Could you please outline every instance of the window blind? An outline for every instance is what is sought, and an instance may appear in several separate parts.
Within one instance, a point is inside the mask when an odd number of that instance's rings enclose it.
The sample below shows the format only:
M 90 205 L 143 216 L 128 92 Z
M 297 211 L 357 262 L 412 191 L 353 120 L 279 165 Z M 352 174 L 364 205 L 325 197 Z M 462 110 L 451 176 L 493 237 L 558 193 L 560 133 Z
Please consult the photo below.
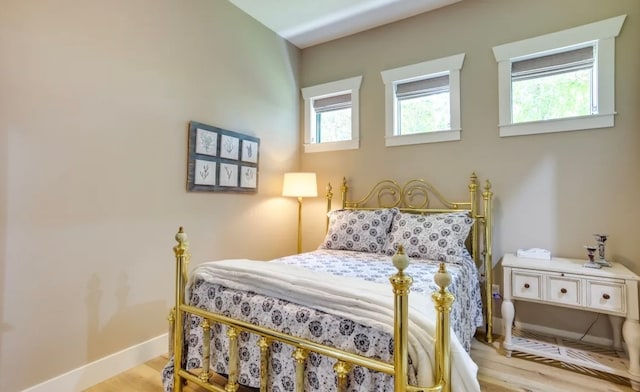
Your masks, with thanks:
M 553 54 L 512 62 L 511 70 L 512 80 L 520 80 L 584 69 L 592 68 L 594 60 L 594 46 L 590 46 Z
M 313 100 L 313 107 L 316 113 L 342 109 L 351 107 L 351 93 L 347 93 Z
M 442 91 L 444 89 L 449 89 L 449 74 L 441 76 L 417 80 L 409 82 L 396 84 L 396 98 L 404 98 L 429 94 Z

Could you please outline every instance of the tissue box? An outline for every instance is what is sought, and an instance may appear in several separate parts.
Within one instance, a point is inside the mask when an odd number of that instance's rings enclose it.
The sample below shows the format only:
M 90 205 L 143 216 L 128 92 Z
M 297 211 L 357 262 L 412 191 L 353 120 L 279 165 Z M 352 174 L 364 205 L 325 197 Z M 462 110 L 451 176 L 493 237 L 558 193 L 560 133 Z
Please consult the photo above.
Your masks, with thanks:
M 518 249 L 516 253 L 518 257 L 538 259 L 545 260 L 551 260 L 551 254 L 549 250 L 538 248 L 533 248 L 529 249 Z

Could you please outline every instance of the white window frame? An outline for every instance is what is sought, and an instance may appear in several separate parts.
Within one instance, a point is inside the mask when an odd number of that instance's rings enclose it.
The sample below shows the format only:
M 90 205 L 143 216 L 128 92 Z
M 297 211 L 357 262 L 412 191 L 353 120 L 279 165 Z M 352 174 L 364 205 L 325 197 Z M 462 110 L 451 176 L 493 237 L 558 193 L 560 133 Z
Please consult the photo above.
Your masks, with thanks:
M 465 53 L 447 57 L 387 70 L 380 72 L 385 86 L 385 146 L 395 146 L 460 140 L 461 135 L 460 104 L 460 72 L 464 61 Z M 403 135 L 398 135 L 397 107 L 396 86 L 403 83 L 445 75 L 449 74 L 450 114 L 450 128 L 446 130 Z
M 362 79 L 362 75 L 350 78 L 307 87 L 301 89 L 304 100 L 305 112 L 304 118 L 305 124 L 304 152 L 309 153 L 355 149 L 359 149 L 359 91 Z M 316 115 L 313 105 L 313 100 L 351 93 L 351 139 L 344 141 L 317 143 L 311 143 L 311 135 L 315 135 L 316 131 L 316 123 L 315 119 Z
M 619 34 L 626 15 L 616 17 L 569 29 L 532 38 L 493 47 L 493 52 L 498 65 L 499 125 L 501 137 L 604 128 L 614 126 L 615 105 L 615 39 Z M 511 65 L 513 61 L 537 57 L 556 52 L 557 53 L 588 45 L 594 44 L 594 83 L 593 87 L 597 92 L 597 112 L 590 115 L 519 123 L 513 123 L 512 118 L 511 85 L 512 87 Z

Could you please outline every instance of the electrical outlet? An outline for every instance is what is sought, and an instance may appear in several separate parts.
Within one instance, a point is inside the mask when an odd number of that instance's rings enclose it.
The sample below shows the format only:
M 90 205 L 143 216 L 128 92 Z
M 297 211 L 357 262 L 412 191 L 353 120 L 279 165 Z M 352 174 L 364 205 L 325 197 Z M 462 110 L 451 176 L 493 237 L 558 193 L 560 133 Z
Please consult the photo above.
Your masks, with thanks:
M 501 299 L 500 290 L 500 285 L 498 284 L 493 284 L 492 287 L 492 297 L 495 299 Z

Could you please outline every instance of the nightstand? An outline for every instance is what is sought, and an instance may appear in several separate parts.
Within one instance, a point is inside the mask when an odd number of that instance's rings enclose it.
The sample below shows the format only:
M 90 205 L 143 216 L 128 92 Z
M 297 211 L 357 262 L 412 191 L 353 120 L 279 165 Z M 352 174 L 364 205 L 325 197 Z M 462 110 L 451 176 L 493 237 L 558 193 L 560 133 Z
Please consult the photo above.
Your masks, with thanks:
M 504 297 L 502 305 L 502 313 L 505 334 L 504 348 L 508 357 L 513 350 L 548 358 L 628 378 L 634 391 L 640 391 L 640 334 L 638 292 L 639 277 L 621 264 L 613 263 L 612 267 L 597 269 L 582 267 L 586 260 L 555 258 L 548 260 L 541 260 L 518 257 L 513 254 L 507 254 L 502 259 Z M 613 332 L 613 356 L 601 350 L 595 352 L 572 344 L 564 345 L 558 341 L 540 340 L 530 336 L 520 337 L 514 336 L 512 328 L 515 313 L 514 306 L 515 301 L 535 302 L 547 305 L 572 308 L 605 314 L 609 317 Z M 628 352 L 628 360 L 623 352 L 622 337 L 626 344 Z

